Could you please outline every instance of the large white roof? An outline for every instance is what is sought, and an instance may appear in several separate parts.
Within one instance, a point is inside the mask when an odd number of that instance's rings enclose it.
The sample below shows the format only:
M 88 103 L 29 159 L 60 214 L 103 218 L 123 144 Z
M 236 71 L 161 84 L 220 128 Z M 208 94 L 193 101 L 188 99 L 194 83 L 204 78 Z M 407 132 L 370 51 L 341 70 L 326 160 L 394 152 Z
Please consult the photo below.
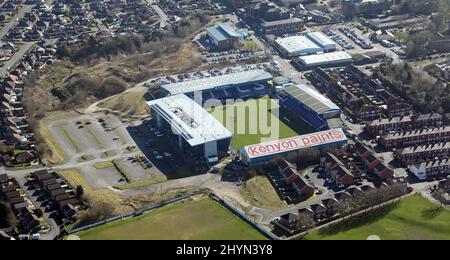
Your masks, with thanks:
M 350 62 L 352 61 L 352 57 L 348 53 L 343 51 L 338 51 L 340 52 L 335 52 L 320 54 L 311 55 L 299 57 L 300 61 L 305 65 L 310 66 L 315 66 L 327 64 L 333 64 L 346 62 Z
M 181 135 L 191 146 L 195 146 L 232 137 L 232 133 L 228 130 L 218 121 L 203 108 L 201 106 L 185 95 L 181 94 L 158 99 L 148 102 L 147 104 L 166 121 L 172 126 L 172 130 L 176 134 Z
M 322 48 L 309 39 L 308 37 L 304 36 L 290 36 L 292 37 L 281 38 L 276 40 L 276 43 L 281 47 L 287 52 L 291 54 L 296 54 L 307 53 L 305 54 L 316 52 L 321 52 Z
M 167 91 L 172 95 L 182 94 L 187 93 L 191 93 L 197 91 L 203 91 L 212 89 L 220 87 L 237 85 L 257 83 L 264 81 L 268 81 L 272 79 L 272 75 L 264 70 L 257 70 L 242 71 L 221 75 L 213 77 L 190 80 L 186 80 L 182 82 L 173 83 L 160 86 Z
M 307 33 L 307 37 L 321 47 L 327 49 L 332 48 L 336 48 L 337 44 L 332 40 L 326 36 L 326 35 L 321 32 L 309 32 L 311 33 Z

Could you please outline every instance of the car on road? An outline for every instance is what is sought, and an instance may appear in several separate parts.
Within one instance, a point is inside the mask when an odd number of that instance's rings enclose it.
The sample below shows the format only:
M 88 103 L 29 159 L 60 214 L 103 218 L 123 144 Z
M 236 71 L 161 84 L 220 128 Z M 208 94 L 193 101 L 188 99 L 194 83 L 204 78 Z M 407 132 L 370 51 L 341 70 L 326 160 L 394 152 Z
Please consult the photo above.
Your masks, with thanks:
M 163 160 L 165 158 L 159 155 L 155 157 L 157 158 L 155 159 L 159 160 Z
M 84 128 L 84 125 L 81 125 L 77 128 L 82 129 Z
M 115 141 L 120 139 L 120 137 L 116 136 L 114 137 L 113 138 L 114 142 Z

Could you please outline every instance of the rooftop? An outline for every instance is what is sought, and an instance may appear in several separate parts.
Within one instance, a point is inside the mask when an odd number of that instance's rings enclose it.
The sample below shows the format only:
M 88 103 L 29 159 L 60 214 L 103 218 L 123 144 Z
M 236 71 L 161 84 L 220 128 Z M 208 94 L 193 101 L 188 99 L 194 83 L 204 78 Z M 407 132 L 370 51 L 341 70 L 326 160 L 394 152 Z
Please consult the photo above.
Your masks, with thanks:
M 324 96 L 318 92 L 307 86 L 302 84 L 296 85 L 285 88 L 284 92 L 295 98 L 313 110 L 318 114 L 323 114 L 332 110 L 340 110 L 340 108 L 329 99 Z
M 228 25 L 224 24 L 219 24 L 216 26 L 210 27 L 206 29 L 209 35 L 218 41 L 222 41 L 227 39 L 230 38 L 238 38 L 242 37 L 242 35 L 238 33 L 235 29 Z
M 191 93 L 197 91 L 203 91 L 225 86 L 240 85 L 245 84 L 260 83 L 258 82 L 268 81 L 272 79 L 272 75 L 264 70 L 251 70 L 247 71 L 241 71 L 217 76 L 191 80 L 187 80 L 180 82 L 163 85 L 160 86 L 167 91 L 172 95 Z
M 402 150 L 401 149 L 401 154 L 405 155 L 410 154 L 425 152 L 431 152 L 435 151 L 446 150 L 450 149 L 450 142 L 445 142 L 447 143 L 441 143 L 430 145 L 426 145 L 414 147 L 409 147 Z
M 341 51 L 337 51 L 339 52 L 335 52 L 319 54 L 304 56 L 299 57 L 300 61 L 304 64 L 310 66 L 324 64 L 328 64 L 346 62 L 350 62 L 352 61 L 352 57 L 347 52 Z
M 191 146 L 195 146 L 232 137 L 232 134 L 219 122 L 203 108 L 191 99 L 186 96 L 181 94 L 151 101 L 147 103 L 147 104 L 170 124 L 174 133 L 180 134 Z
M 317 44 L 322 47 L 326 47 L 332 45 L 332 46 L 336 46 L 337 45 L 336 42 L 335 42 L 329 38 L 324 34 L 321 32 L 309 32 L 311 33 L 307 33 L 307 37 L 313 41 Z
M 438 159 L 440 160 L 436 160 L 425 162 L 422 163 L 417 165 L 416 167 L 428 169 L 432 168 L 441 167 L 450 166 L 450 159 Z
M 371 126 L 378 126 L 394 124 L 404 122 L 412 122 L 412 118 L 409 116 L 406 116 L 402 117 L 397 117 L 378 119 L 373 121 L 368 124 Z
M 290 36 L 292 37 L 281 38 L 276 40 L 276 43 L 283 48 L 286 52 L 291 53 L 314 52 L 312 51 L 319 52 L 323 49 L 307 37 L 305 36 Z
M 262 27 L 271 26 L 286 24 L 293 23 L 303 22 L 303 21 L 297 18 L 291 18 L 289 19 L 273 21 L 266 21 L 262 23 Z
M 450 132 L 450 126 L 445 126 L 447 127 L 442 127 L 429 129 L 425 129 L 410 131 L 399 133 L 390 134 L 383 136 L 384 141 L 385 140 L 391 140 L 421 136 L 435 134 L 445 133 Z

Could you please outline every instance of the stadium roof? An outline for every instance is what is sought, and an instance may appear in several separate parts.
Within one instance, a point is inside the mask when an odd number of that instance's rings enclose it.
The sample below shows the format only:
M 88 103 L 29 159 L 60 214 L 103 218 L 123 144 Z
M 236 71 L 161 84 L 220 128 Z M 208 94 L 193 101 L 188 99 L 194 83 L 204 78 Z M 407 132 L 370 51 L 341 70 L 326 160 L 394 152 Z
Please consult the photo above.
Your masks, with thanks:
M 329 64 L 335 64 L 339 63 L 350 62 L 352 61 L 352 57 L 347 53 L 343 51 L 338 51 L 340 52 L 334 52 L 321 54 L 311 55 L 299 57 L 300 60 L 304 65 L 309 66 L 315 66 Z
M 340 108 L 330 100 L 318 92 L 309 87 L 305 85 L 296 85 L 285 88 L 283 91 L 295 98 L 320 115 L 331 111 L 340 110 Z
M 305 36 L 290 36 L 292 37 L 281 38 L 276 40 L 276 43 L 283 48 L 286 52 L 291 53 L 305 53 L 318 52 L 322 51 L 322 48 Z
M 170 124 L 174 133 L 182 136 L 191 146 L 195 146 L 215 141 L 231 138 L 232 134 L 226 128 L 204 109 L 201 106 L 185 95 L 181 94 L 151 101 L 147 103 L 150 107 Z
M 335 46 L 337 45 L 336 42 L 335 42 L 329 38 L 324 34 L 321 32 L 310 32 L 312 33 L 307 33 L 307 37 L 313 41 L 321 47 L 325 48 Z
M 237 85 L 257 83 L 268 81 L 272 79 L 272 75 L 262 70 L 251 70 L 247 71 L 243 71 L 226 74 L 213 77 L 204 78 L 191 80 L 187 80 L 180 82 L 169 84 L 160 86 L 167 91 L 172 95 L 182 94 L 187 93 L 191 93 L 197 91 L 203 91 L 212 89 L 220 87 Z

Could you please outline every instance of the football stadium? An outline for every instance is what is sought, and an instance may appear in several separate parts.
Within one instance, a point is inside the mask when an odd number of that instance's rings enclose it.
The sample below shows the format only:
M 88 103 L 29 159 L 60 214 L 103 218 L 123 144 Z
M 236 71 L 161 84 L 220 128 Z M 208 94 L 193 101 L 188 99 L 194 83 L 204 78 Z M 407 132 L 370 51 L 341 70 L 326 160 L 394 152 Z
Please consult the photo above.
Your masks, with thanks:
M 305 85 L 291 85 L 275 91 L 271 86 L 272 75 L 262 70 L 252 70 L 232 73 L 206 78 L 169 84 L 161 87 L 167 91 L 168 96 L 148 102 L 152 112 L 157 120 L 157 126 L 169 133 L 170 139 L 179 150 L 196 161 L 205 161 L 209 164 L 213 164 L 230 154 L 243 154 L 242 158 L 249 164 L 259 163 L 271 160 L 272 154 L 257 156 L 241 151 L 247 151 L 245 147 L 292 138 L 321 131 L 340 129 L 340 125 L 334 122 L 340 118 L 341 109 L 330 100 L 315 90 Z M 337 146 L 342 144 L 343 140 L 338 138 L 320 145 Z M 197 100 L 200 93 L 204 100 Z M 343 133 L 336 130 L 338 134 Z M 211 100 L 216 102 L 207 102 Z

